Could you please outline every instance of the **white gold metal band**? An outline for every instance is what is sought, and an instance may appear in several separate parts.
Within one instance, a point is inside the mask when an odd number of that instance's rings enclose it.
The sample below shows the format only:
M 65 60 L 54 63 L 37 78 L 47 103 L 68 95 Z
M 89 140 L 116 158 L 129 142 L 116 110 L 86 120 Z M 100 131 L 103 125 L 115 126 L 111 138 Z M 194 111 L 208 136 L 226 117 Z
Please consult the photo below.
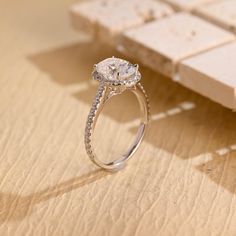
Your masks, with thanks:
M 124 167 L 127 160 L 132 156 L 139 146 L 144 136 L 145 131 L 149 120 L 149 115 L 150 111 L 149 102 L 145 91 L 140 83 L 138 83 L 128 88 L 121 89 L 118 86 L 117 88 L 108 86 L 106 83 L 100 82 L 100 83 L 89 114 L 88 117 L 85 130 L 85 145 L 87 153 L 92 162 L 104 169 L 112 171 L 117 171 Z M 93 135 L 96 124 L 97 119 L 107 101 L 116 95 L 120 94 L 126 90 L 129 90 L 135 94 L 139 103 L 141 112 L 141 119 L 139 127 L 135 138 L 128 150 L 114 161 L 107 163 L 102 162 L 96 155 L 94 151 L 93 144 Z

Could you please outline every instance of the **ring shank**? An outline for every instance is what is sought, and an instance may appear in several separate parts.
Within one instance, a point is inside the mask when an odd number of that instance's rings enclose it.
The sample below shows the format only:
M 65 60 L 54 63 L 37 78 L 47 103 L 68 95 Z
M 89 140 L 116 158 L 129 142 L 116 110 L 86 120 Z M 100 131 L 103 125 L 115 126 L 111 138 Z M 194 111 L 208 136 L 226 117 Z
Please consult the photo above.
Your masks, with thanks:
M 87 140 L 89 140 L 89 146 L 87 143 L 86 149 L 89 156 L 92 161 L 97 165 L 102 168 L 107 170 L 114 171 L 118 170 L 124 167 L 126 162 L 135 152 L 139 146 L 144 136 L 148 122 L 149 118 L 149 106 L 147 96 L 141 84 L 139 83 L 129 89 L 129 90 L 135 94 L 140 106 L 141 116 L 141 120 L 135 138 L 133 142 L 125 153 L 119 157 L 114 161 L 106 163 L 101 161 L 96 155 L 93 148 L 93 134 L 99 114 L 101 113 L 107 101 L 111 99 L 113 95 L 111 96 L 106 96 L 108 92 L 106 85 L 103 85 L 103 92 L 99 94 L 101 94 L 100 101 L 96 95 L 95 101 L 97 101 L 97 108 L 92 119 L 89 120 L 91 117 L 90 115 L 87 120 L 90 121 L 91 127 L 90 138 L 86 139 L 85 136 L 85 145 Z

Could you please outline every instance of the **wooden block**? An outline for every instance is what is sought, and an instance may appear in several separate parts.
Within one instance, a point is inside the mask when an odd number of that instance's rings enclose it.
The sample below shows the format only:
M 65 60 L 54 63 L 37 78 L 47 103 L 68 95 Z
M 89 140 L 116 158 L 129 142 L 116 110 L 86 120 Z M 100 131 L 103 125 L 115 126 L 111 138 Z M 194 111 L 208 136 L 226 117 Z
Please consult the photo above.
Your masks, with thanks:
M 184 61 L 180 65 L 180 71 L 181 83 L 187 87 L 203 95 L 208 97 L 217 102 L 227 107 L 236 110 L 236 68 L 235 64 L 236 60 L 236 43 L 232 43 L 215 49 Z
M 163 0 L 166 2 L 170 4 L 177 10 L 182 10 L 186 11 L 193 10 L 195 8 L 211 2 L 218 1 L 216 0 Z
M 197 17 L 184 13 L 179 13 L 158 21 L 152 22 L 140 27 L 126 31 L 121 39 L 121 44 L 128 55 L 138 58 L 145 64 L 157 71 L 162 73 L 167 76 L 174 78 L 176 74 L 178 62 L 188 57 L 228 42 L 234 40 L 234 35 L 223 30 L 209 23 L 204 21 Z
M 211 21 L 216 24 L 228 30 L 232 31 L 236 34 L 236 1 L 234 0 L 225 0 L 217 2 L 207 5 L 198 9 L 196 9 L 196 14 L 207 19 L 207 20 Z
M 76 28 L 81 29 L 91 34 L 95 37 L 98 37 L 105 41 L 110 43 L 114 43 L 115 38 L 121 32 L 129 28 L 141 25 L 146 22 L 152 20 L 161 18 L 171 14 L 174 11 L 168 5 L 159 1 L 153 0 L 147 0 L 143 1 L 135 0 L 131 0 L 127 1 L 123 0 L 94 0 L 80 3 L 72 6 L 71 11 L 72 20 L 73 24 Z

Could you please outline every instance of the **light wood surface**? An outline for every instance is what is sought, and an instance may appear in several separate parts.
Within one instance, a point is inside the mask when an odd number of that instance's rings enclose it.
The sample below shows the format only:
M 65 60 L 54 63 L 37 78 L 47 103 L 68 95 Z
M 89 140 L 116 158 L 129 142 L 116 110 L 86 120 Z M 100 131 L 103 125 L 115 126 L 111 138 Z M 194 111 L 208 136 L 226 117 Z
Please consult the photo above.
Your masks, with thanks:
M 177 10 L 192 11 L 192 10 L 202 6 L 204 7 L 206 4 L 219 1 L 217 0 L 162 0 L 165 2 L 170 4 Z
M 208 61 L 204 61 L 205 65 L 204 70 L 198 70 L 192 71 L 189 67 L 187 76 L 181 77 L 180 65 L 183 60 L 200 56 L 211 49 L 218 48 L 236 41 L 234 31 L 234 27 L 235 13 L 234 15 L 235 2 L 231 1 L 223 1 L 209 0 L 198 1 L 174 0 L 162 5 L 160 1 L 150 0 L 147 2 L 136 0 L 129 1 L 107 0 L 95 0 L 82 3 L 80 2 L 72 5 L 71 10 L 71 17 L 74 27 L 88 33 L 94 38 L 112 46 L 125 55 L 131 57 L 156 71 L 165 75 L 195 91 L 228 108 L 235 110 L 235 99 L 236 99 L 234 79 L 228 79 L 224 83 L 225 75 L 229 73 L 232 78 L 236 76 L 234 68 L 234 64 L 226 62 L 223 57 L 219 55 L 217 73 L 217 77 L 210 76 L 207 78 L 201 75 L 211 73 L 213 67 L 215 57 L 214 53 L 208 57 Z M 236 61 L 235 54 L 228 50 L 225 54 L 231 55 L 231 60 Z M 171 6 L 176 9 L 175 4 L 179 5 L 179 11 L 174 11 Z M 223 83 L 214 83 L 219 80 Z M 188 76 L 194 74 L 194 78 Z M 227 88 L 223 85 L 227 82 Z
M 206 5 L 195 10 L 195 13 L 204 18 L 222 27 L 235 33 L 236 33 L 236 18 L 235 14 L 236 10 L 236 1 L 234 0 L 221 0 L 214 2 L 211 4 Z
M 205 53 L 186 60 L 181 63 L 179 71 L 181 80 L 181 83 L 190 88 L 195 87 L 193 88 L 203 95 L 207 96 L 218 102 L 236 110 L 236 79 L 235 81 L 236 69 L 235 63 L 236 55 L 236 43 L 231 43 L 215 49 L 209 51 Z
M 81 32 L 74 33 L 69 24 L 68 9 L 73 1 L 31 1 L 27 0 L 17 1 L 2 0 L 0 10 L 1 15 L 0 28 L 1 32 L 0 43 L 0 146 L 1 156 L 0 173 L 1 177 L 0 208 L 0 235 L 20 236 L 33 235 L 62 235 L 91 236 L 159 235 L 163 236 L 216 235 L 234 236 L 236 232 L 236 155 L 235 151 L 236 137 L 235 114 L 220 106 L 178 85 L 142 66 L 143 82 L 151 101 L 153 119 L 144 142 L 125 170 L 114 174 L 109 174 L 98 169 L 89 161 L 84 150 L 83 139 L 84 126 L 96 86 L 90 82 L 91 66 L 101 59 L 112 55 L 120 56 L 116 51 L 101 43 L 89 41 Z M 99 121 L 97 133 L 99 137 L 98 144 L 106 157 L 120 151 L 134 135 L 136 127 L 137 107 L 136 101 L 127 94 L 116 99 L 104 112 Z
M 118 43 L 120 34 L 129 28 L 133 28 L 142 25 L 147 22 L 156 19 L 160 19 L 169 15 L 173 13 L 173 9 L 169 5 L 157 0 L 144 0 L 146 1 L 134 0 L 124 1 L 116 0 L 108 1 L 94 0 L 92 1 L 86 1 L 82 3 L 77 3 L 71 7 L 71 11 L 72 21 L 73 25 L 80 30 L 87 32 L 94 37 L 98 38 L 101 40 L 114 46 Z
M 121 37 L 121 44 L 127 53 L 135 58 L 139 58 L 143 63 L 149 66 L 153 69 L 160 72 L 169 77 L 174 78 L 178 72 L 177 66 L 182 59 L 193 56 L 210 49 L 235 40 L 235 36 L 234 35 L 211 24 L 199 18 L 187 13 L 178 13 L 164 19 L 155 21 L 134 29 L 127 30 Z

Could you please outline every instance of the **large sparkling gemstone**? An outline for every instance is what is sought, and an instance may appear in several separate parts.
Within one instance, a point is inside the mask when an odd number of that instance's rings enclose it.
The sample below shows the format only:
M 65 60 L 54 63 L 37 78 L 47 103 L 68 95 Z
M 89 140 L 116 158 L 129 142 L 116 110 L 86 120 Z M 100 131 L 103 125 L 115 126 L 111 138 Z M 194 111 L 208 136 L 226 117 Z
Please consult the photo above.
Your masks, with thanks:
M 125 60 L 117 58 L 109 58 L 102 61 L 98 64 L 97 65 L 96 71 L 105 78 L 106 78 L 111 81 L 125 81 L 134 79 L 134 78 L 136 74 L 137 70 L 136 66 L 132 64 Z

